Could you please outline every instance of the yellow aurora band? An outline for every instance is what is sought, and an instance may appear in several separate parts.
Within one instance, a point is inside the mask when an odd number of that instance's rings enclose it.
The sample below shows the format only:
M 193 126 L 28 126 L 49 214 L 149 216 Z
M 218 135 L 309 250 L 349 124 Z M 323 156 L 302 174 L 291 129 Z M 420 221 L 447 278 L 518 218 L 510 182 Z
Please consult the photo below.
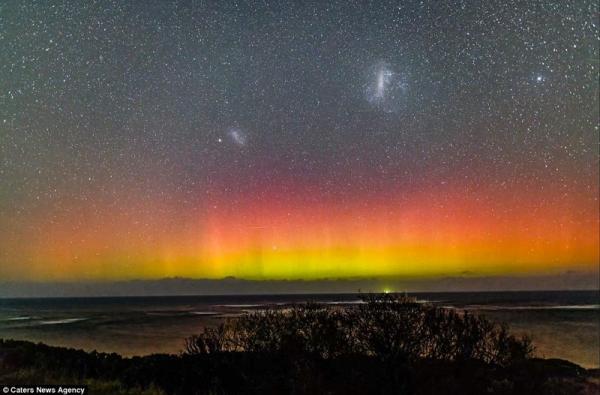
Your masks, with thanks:
M 308 204 L 298 200 L 266 199 L 219 206 L 210 205 L 192 215 L 176 218 L 164 215 L 154 215 L 133 221 L 129 215 L 110 215 L 110 209 L 87 216 L 86 226 L 82 228 L 78 218 L 64 217 L 40 229 L 35 243 L 13 242 L 8 259 L 26 261 L 25 265 L 2 265 L 2 277 L 9 279 L 142 279 L 178 276 L 196 278 L 222 278 L 228 276 L 251 279 L 301 279 L 461 275 L 465 273 L 480 275 L 553 273 L 570 270 L 598 270 L 598 219 L 586 198 L 541 205 L 532 196 L 507 196 L 492 202 L 447 191 L 436 195 L 424 194 L 405 201 L 359 199 L 355 202 L 340 202 L 322 200 Z

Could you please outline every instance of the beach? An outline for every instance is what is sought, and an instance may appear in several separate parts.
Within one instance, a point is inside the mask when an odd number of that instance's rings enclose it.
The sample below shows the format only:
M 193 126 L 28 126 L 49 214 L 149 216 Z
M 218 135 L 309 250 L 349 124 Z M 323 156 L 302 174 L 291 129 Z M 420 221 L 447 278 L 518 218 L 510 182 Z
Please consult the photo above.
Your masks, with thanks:
M 32 341 L 90 351 L 114 352 L 124 356 L 146 355 L 159 353 L 178 354 L 183 350 L 185 338 L 199 333 L 203 327 L 217 325 L 227 319 L 268 306 L 276 306 L 313 301 L 343 306 L 361 302 L 357 294 L 314 294 L 306 295 L 165 296 L 161 297 L 0 299 L 0 338 Z M 526 334 L 531 337 L 538 357 L 565 359 L 587 368 L 598 368 L 600 363 L 597 351 L 600 347 L 600 311 L 596 291 L 555 292 L 491 292 L 469 293 L 411 293 L 420 303 L 430 303 L 446 308 L 484 315 L 492 321 L 506 323 L 514 334 Z

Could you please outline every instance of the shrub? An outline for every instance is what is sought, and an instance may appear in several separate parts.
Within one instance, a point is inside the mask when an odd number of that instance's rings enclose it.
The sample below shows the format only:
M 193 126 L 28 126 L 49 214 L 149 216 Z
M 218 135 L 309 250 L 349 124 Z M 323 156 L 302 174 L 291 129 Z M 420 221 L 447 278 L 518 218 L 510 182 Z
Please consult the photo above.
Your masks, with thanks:
M 229 352 L 282 353 L 289 355 L 310 355 L 325 359 L 354 354 L 375 357 L 382 360 L 405 361 L 409 362 L 419 359 L 427 359 L 448 361 L 477 360 L 504 366 L 531 356 L 533 349 L 530 341 L 527 337 L 517 338 L 510 334 L 506 326 L 493 323 L 483 317 L 450 309 L 444 309 L 428 304 L 417 303 L 414 299 L 393 294 L 363 295 L 363 303 L 349 307 L 329 306 L 315 303 L 297 304 L 284 308 L 268 308 L 227 321 L 216 328 L 205 328 L 203 332 L 186 340 L 185 354 L 205 354 Z

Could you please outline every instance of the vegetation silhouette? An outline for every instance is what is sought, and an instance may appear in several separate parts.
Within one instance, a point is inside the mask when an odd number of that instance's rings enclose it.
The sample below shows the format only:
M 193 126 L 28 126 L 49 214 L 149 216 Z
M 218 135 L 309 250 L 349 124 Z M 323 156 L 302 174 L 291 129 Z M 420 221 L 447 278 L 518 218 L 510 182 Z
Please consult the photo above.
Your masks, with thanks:
M 518 338 L 510 334 L 506 325 L 490 322 L 485 317 L 417 302 L 414 298 L 392 294 L 371 294 L 360 296 L 363 303 L 344 307 L 312 303 L 291 305 L 284 308 L 270 307 L 229 320 L 215 328 L 205 328 L 201 334 L 187 338 L 185 352 L 191 355 L 229 352 L 284 353 L 288 355 L 306 355 L 326 359 L 337 358 L 344 355 L 360 355 L 374 357 L 382 361 L 401 361 L 412 362 L 422 359 L 449 361 L 476 360 L 503 366 L 531 357 L 533 349 L 530 339 L 525 336 Z
M 268 308 L 231 319 L 215 328 L 205 328 L 202 333 L 186 340 L 185 349 L 180 355 L 157 354 L 142 357 L 124 358 L 116 354 L 82 351 L 12 340 L 0 340 L 0 384 L 87 384 L 92 394 L 410 394 L 554 394 L 599 393 L 598 372 L 586 370 L 567 361 L 533 358 L 530 339 L 511 336 L 506 326 L 493 323 L 482 317 L 420 303 L 402 295 L 363 295 L 363 303 L 355 305 L 327 305 L 311 303 Z

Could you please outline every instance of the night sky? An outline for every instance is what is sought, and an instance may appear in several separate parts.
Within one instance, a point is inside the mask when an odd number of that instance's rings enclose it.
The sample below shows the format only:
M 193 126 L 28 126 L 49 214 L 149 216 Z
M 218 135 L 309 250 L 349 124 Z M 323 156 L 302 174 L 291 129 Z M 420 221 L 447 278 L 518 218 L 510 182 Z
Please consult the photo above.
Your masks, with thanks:
M 598 270 L 598 200 L 599 38 L 597 1 L 424 2 L 346 1 L 288 2 L 189 2 L 155 1 L 41 2 L 13 1 L 0 4 L 0 278 L 17 280 L 157 278 L 175 276 L 199 278 L 302 279 L 361 277 L 532 274 Z

